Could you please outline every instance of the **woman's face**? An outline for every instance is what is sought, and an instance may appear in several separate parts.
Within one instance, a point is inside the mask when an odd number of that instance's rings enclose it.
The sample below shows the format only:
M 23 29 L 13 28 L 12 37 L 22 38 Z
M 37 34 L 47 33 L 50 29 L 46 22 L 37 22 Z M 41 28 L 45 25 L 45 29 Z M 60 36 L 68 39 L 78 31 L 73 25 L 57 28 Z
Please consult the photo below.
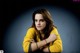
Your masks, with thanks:
M 37 29 L 37 30 L 42 31 L 46 26 L 46 22 L 43 18 L 42 14 L 36 14 L 35 17 L 35 25 Z

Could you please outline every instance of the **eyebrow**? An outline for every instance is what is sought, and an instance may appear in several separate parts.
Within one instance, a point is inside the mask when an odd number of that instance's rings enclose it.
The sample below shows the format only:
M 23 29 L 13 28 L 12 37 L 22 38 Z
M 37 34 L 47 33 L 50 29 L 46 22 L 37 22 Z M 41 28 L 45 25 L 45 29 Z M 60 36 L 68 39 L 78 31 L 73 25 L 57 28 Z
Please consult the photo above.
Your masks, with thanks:
M 44 21 L 44 19 L 39 19 L 42 20 Z
M 41 19 L 39 20 L 43 20 L 45 19 Z M 35 20 L 37 20 L 36 18 Z

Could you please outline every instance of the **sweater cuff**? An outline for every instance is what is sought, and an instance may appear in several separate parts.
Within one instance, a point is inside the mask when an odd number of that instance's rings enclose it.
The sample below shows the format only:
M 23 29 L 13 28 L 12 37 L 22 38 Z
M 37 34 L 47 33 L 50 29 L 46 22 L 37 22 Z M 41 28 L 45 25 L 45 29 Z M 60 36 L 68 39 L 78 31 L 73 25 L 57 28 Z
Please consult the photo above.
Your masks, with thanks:
M 30 42 L 29 48 L 28 52 L 29 50 L 29 53 L 33 52 L 32 51 L 31 46 L 31 44 Z
M 51 53 L 50 50 L 50 48 L 48 46 L 49 53 Z

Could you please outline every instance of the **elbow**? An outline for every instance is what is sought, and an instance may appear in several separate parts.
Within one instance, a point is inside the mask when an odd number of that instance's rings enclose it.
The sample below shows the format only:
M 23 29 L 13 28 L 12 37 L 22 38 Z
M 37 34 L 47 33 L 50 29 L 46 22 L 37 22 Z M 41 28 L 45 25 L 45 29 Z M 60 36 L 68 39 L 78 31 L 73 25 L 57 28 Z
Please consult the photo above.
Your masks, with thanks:
M 62 52 L 63 50 L 63 49 L 62 45 L 59 45 L 58 50 L 58 52 Z
M 29 44 L 23 44 L 23 50 L 24 52 L 28 52 L 29 46 Z
M 24 52 L 28 52 L 27 48 L 24 46 L 23 45 L 23 50 Z
M 59 52 L 62 52 L 63 51 L 63 47 L 61 46 L 60 45 Z
M 56 45 L 58 46 L 54 46 L 50 48 L 50 52 L 55 52 L 53 53 L 58 52 L 62 52 L 63 50 L 63 49 L 62 45 Z
M 23 48 L 24 52 L 29 52 L 27 51 L 24 49 Z
M 62 45 L 57 45 L 56 52 L 62 52 L 63 50 L 63 49 Z

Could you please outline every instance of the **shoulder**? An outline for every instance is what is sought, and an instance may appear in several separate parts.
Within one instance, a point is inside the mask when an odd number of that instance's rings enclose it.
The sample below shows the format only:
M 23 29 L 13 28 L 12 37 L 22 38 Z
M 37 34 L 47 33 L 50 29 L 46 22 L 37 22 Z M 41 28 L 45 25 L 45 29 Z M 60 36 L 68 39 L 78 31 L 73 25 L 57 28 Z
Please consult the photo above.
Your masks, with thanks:
M 29 35 L 34 35 L 36 32 L 35 28 L 30 27 L 29 29 L 28 27 L 26 34 Z
M 52 31 L 56 31 L 57 29 L 57 27 L 53 27 Z
M 53 30 L 57 30 L 57 27 L 53 27 Z
M 35 28 L 31 27 L 27 29 L 29 30 L 27 31 L 35 31 Z
M 50 34 L 54 33 L 58 34 L 58 32 L 57 27 L 53 27 L 52 32 L 51 30 Z

